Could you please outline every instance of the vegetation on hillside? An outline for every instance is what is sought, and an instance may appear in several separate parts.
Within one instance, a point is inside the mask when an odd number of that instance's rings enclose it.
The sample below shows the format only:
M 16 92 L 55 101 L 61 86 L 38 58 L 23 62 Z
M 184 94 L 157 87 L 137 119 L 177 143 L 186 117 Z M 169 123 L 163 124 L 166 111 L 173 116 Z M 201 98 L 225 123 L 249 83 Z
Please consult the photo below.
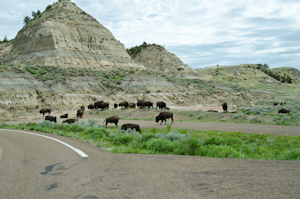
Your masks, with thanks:
M 170 124 L 166 129 L 141 129 L 143 133 L 141 134 L 129 129 L 125 131 L 121 130 L 117 127 L 107 129 L 100 126 L 96 120 L 89 119 L 87 123 L 83 122 L 72 124 L 55 124 L 48 121 L 44 121 L 38 124 L 34 123 L 12 125 L 8 125 L 4 123 L 0 124 L 0 128 L 25 129 L 32 130 L 80 139 L 103 148 L 107 151 L 115 153 L 133 153 L 156 154 L 168 154 L 189 155 L 209 157 L 226 158 L 255 159 L 282 160 L 300 160 L 300 136 L 279 135 L 275 136 L 263 134 L 244 134 L 240 132 L 203 131 L 199 130 L 172 129 Z
M 9 41 L 6 35 L 2 41 L 0 41 L 0 44 L 4 43 L 8 43 L 10 40 Z
M 127 53 L 132 57 L 133 60 L 142 50 L 143 49 L 144 49 L 148 47 L 153 46 L 157 47 L 161 50 L 165 49 L 163 48 L 165 47 L 155 44 L 148 44 L 145 42 L 144 41 L 142 45 L 133 47 L 129 49 L 126 49 Z

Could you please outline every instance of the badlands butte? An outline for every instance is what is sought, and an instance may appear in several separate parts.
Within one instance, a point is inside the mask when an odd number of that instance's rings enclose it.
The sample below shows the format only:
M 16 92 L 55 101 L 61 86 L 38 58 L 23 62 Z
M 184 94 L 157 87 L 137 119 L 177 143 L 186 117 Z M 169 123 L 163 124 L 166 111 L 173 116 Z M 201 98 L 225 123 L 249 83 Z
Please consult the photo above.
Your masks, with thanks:
M 111 32 L 91 16 L 68 0 L 61 0 L 49 6 L 38 16 L 33 19 L 22 28 L 14 39 L 0 44 L 0 118 L 29 116 L 38 114 L 40 108 L 49 108 L 54 111 L 63 110 L 76 110 L 82 105 L 87 105 L 99 100 L 103 100 L 110 103 L 111 107 L 115 103 L 126 101 L 135 102 L 139 99 L 149 100 L 153 102 L 165 101 L 169 107 L 220 105 L 225 102 L 230 105 L 250 105 L 261 99 L 271 99 L 275 96 L 271 96 L 262 88 L 276 88 L 284 86 L 292 87 L 299 84 L 300 72 L 294 68 L 271 69 L 265 64 L 245 64 L 229 67 L 219 66 L 195 70 L 183 62 L 175 55 L 168 51 L 161 45 L 144 43 L 140 45 L 126 50 L 122 43 L 115 38 Z M 289 82 L 276 79 L 269 74 L 276 74 L 290 80 Z

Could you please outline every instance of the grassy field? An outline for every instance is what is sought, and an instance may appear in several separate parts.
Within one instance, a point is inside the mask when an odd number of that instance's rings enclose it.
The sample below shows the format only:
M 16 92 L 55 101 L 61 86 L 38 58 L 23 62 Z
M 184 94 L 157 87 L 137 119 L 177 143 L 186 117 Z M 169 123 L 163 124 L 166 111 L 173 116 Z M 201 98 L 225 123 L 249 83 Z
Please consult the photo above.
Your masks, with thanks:
M 256 159 L 279 160 L 300 160 L 300 136 L 296 136 L 280 135 L 276 136 L 257 134 L 245 134 L 238 132 L 233 132 L 185 130 L 173 129 L 170 124 L 164 129 L 142 129 L 142 134 L 136 132 L 131 130 L 124 131 L 116 127 L 108 129 L 104 128 L 97 124 L 98 120 L 90 119 L 86 124 L 84 121 L 74 124 L 54 124 L 48 121 L 44 121 L 38 124 L 33 123 L 13 125 L 1 124 L 0 128 L 23 129 L 32 130 L 60 135 L 82 140 L 102 148 L 109 152 L 116 153 L 131 153 L 154 154 L 167 154 L 190 155 L 210 157 L 225 158 Z

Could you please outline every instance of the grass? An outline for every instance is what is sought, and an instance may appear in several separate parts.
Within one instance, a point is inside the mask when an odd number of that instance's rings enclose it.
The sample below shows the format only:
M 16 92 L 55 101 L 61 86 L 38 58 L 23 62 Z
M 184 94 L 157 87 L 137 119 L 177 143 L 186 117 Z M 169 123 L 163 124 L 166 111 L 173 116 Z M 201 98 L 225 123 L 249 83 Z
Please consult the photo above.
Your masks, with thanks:
M 98 121 L 90 119 L 87 123 L 82 122 L 73 124 L 55 124 L 48 121 L 44 121 L 40 123 L 26 123 L 14 125 L 9 125 L 4 123 L 0 124 L 0 128 L 21 129 L 31 130 L 60 135 L 82 140 L 102 148 L 111 153 L 130 153 L 153 154 L 191 155 L 198 156 L 222 158 L 256 159 L 277 160 L 300 160 L 300 136 L 279 135 L 275 136 L 263 134 L 244 134 L 240 132 L 203 131 L 196 130 L 174 129 L 169 125 L 164 129 L 158 129 L 154 128 L 148 129 L 142 129 L 142 135 L 134 130 L 121 131 L 118 127 L 104 128 L 97 124 Z

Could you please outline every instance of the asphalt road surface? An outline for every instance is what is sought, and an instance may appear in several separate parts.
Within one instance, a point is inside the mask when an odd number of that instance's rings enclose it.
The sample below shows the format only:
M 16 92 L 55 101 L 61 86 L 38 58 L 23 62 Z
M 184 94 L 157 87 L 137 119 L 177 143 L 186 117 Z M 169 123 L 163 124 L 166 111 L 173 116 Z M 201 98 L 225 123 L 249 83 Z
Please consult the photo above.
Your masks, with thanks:
M 84 152 L 89 157 L 82 157 L 73 150 L 57 141 L 34 135 L 12 131 L 0 130 L 0 198 L 75 198 L 93 199 L 102 198 L 300 198 L 300 161 L 276 161 L 209 158 L 189 156 L 169 155 L 114 154 L 104 152 L 99 148 L 76 139 L 43 133 L 37 133 L 58 139 Z

